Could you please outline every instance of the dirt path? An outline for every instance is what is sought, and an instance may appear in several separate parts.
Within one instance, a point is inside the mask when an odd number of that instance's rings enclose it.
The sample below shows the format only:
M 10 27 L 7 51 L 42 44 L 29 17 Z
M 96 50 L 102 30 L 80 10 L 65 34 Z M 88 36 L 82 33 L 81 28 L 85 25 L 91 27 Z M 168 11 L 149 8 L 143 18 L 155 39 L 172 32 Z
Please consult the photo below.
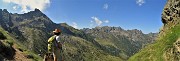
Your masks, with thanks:
M 16 51 L 14 56 L 14 60 L 12 61 L 32 61 L 32 60 L 27 58 L 25 54 L 21 51 L 19 50 L 18 49 L 16 45 L 13 45 L 13 47 Z

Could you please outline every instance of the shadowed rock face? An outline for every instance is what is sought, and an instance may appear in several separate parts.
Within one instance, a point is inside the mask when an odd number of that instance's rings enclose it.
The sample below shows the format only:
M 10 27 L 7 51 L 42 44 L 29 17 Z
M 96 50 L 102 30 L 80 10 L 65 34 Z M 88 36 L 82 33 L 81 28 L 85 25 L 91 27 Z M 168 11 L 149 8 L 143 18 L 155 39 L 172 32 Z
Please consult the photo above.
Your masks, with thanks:
M 4 56 L 1 58 L 5 58 L 9 60 L 10 60 L 14 59 L 15 51 L 14 47 L 13 49 L 11 45 L 11 47 L 7 47 L 2 45 L 0 45 L 1 47 L 0 48 L 1 52 L 0 50 L 0 55 Z M 0 41 L 0 43 L 1 43 L 1 42 Z M 2 49 L 2 50 L 1 51 L 1 49 Z
M 7 43 L 5 44 L 1 42 L 4 41 L 6 38 L 6 36 L 4 36 L 0 31 L 0 60 L 3 61 L 4 57 L 5 58 L 9 60 L 10 60 L 14 59 L 15 51 L 16 50 L 12 47 L 13 46 Z M 2 34 L 3 35 L 3 39 L 2 36 Z
M 4 34 L 0 32 L 0 40 L 8 39 L 4 36 Z

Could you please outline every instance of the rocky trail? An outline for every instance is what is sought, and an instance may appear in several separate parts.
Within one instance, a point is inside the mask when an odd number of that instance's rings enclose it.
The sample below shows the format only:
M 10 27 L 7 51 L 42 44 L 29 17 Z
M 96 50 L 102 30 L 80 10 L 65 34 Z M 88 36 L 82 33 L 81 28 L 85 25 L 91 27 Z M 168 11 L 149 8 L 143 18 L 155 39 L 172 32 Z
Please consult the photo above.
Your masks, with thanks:
M 13 45 L 13 47 L 15 50 L 14 60 L 12 61 L 31 61 L 33 60 L 29 59 L 27 55 L 23 53 L 23 51 L 19 49 L 18 49 L 16 45 Z

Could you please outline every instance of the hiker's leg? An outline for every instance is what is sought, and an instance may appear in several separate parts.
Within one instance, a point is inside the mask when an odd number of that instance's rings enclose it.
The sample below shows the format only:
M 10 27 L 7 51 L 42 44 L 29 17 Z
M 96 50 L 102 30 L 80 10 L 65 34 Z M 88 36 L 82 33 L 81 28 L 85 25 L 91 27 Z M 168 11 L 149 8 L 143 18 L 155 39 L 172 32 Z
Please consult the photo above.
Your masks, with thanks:
M 55 52 L 56 56 L 58 61 L 61 61 L 60 56 L 60 49 L 57 49 Z
M 54 57 L 54 61 L 57 61 L 57 59 L 58 58 Z
M 43 61 L 46 61 L 46 57 L 48 56 L 44 55 L 44 57 Z
M 54 53 L 53 52 L 54 61 L 57 61 L 57 55 Z
M 64 50 L 60 49 L 60 56 L 62 61 L 64 61 L 64 56 L 63 51 Z

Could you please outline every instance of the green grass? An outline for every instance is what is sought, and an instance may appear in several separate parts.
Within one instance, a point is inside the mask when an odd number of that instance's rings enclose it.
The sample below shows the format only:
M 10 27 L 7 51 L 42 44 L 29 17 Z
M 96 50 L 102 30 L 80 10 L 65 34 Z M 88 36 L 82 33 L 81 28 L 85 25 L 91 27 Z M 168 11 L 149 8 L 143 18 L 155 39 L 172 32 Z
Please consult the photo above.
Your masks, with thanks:
M 74 40 L 70 42 L 72 42 L 76 44 L 66 43 L 65 42 L 65 47 L 63 47 L 67 49 L 63 51 L 65 52 L 64 53 L 66 57 L 66 61 L 73 61 L 75 59 L 78 61 L 84 60 L 85 61 L 123 61 L 120 57 L 114 56 L 112 56 L 107 53 L 106 53 L 102 50 L 98 49 L 98 47 L 97 47 L 91 43 L 86 40 L 79 37 L 71 36 L 70 39 Z M 77 56 L 72 58 L 72 56 L 69 56 L 68 53 L 72 54 L 73 55 L 77 55 Z M 80 53 L 78 52 L 79 50 L 80 52 Z
M 168 49 L 173 47 L 173 43 L 177 41 L 178 38 L 180 38 L 180 24 L 176 25 L 177 26 L 170 28 L 172 29 L 167 30 L 163 33 L 165 33 L 164 37 L 163 35 L 159 36 L 159 37 L 155 43 L 153 44 L 151 44 L 146 47 L 136 54 L 134 56 L 130 57 L 128 61 L 165 61 L 164 58 L 164 54 L 166 51 Z
M 9 35 L 10 34 L 1 27 L 0 28 L 0 32 L 3 33 L 4 37 L 5 35 L 7 39 L 4 40 L 3 43 L 6 47 L 11 47 L 12 45 L 16 45 L 18 47 L 16 48 L 22 49 L 25 54 L 27 55 L 31 55 L 35 58 L 31 60 L 36 61 L 42 61 L 43 60 L 42 57 L 41 57 L 27 49 L 24 45 L 23 47 L 23 44 L 17 41 L 16 39 Z
M 42 61 L 44 59 L 42 57 L 38 56 L 39 55 L 32 53 L 34 52 L 28 51 L 23 52 L 27 55 L 29 55 L 33 57 L 32 60 L 35 61 Z
M 113 43 L 114 42 L 109 39 L 101 39 L 103 38 L 99 39 L 101 38 L 96 38 L 96 41 L 102 45 L 107 46 L 109 45 L 114 47 L 117 48 L 119 48 Z

